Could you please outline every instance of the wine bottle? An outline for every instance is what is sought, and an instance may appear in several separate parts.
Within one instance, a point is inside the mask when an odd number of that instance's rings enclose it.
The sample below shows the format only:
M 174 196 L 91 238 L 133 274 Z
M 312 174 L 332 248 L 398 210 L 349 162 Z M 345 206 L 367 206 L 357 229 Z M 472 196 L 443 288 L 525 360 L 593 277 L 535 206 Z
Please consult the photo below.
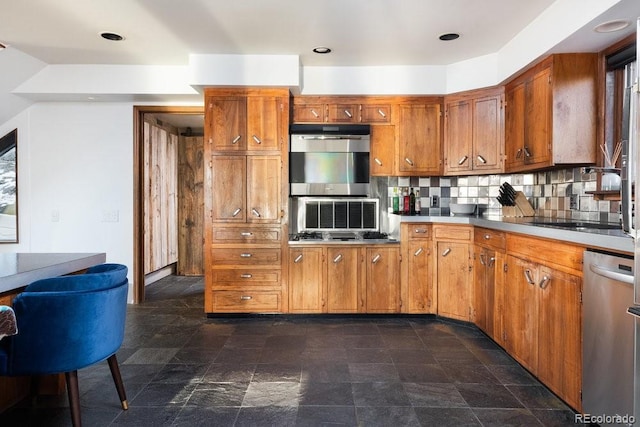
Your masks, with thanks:
M 421 202 L 420 197 L 419 190 L 416 190 L 415 199 L 415 213 L 416 215 L 420 215 L 421 209 Z
M 393 213 L 397 214 L 400 213 L 399 200 L 398 188 L 394 186 L 392 202 Z
M 413 190 L 413 188 L 410 189 L 409 198 L 409 214 L 411 215 L 415 215 L 415 194 Z
M 405 187 L 403 191 L 403 213 L 408 215 L 410 212 L 410 197 L 408 193 L 408 189 Z

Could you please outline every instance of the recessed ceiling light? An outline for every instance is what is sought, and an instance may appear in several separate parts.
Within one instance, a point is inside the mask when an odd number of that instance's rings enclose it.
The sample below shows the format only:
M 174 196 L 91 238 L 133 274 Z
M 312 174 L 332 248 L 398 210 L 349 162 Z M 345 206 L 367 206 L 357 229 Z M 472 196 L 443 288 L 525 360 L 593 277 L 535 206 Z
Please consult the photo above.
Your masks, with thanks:
M 102 34 L 101 32 L 101 37 L 107 40 L 114 41 L 120 41 L 124 39 L 124 37 L 116 33 L 108 32 L 103 32 Z
M 327 54 L 331 52 L 332 51 L 330 48 L 321 46 L 319 47 L 313 48 L 313 52 L 315 53 L 322 54 Z
M 609 21 L 599 24 L 593 30 L 599 33 L 606 33 L 618 31 L 627 28 L 630 24 L 629 20 L 618 19 L 616 20 Z
M 447 33 L 439 36 L 439 39 L 443 41 L 449 41 L 454 40 L 460 37 L 460 35 L 456 33 Z

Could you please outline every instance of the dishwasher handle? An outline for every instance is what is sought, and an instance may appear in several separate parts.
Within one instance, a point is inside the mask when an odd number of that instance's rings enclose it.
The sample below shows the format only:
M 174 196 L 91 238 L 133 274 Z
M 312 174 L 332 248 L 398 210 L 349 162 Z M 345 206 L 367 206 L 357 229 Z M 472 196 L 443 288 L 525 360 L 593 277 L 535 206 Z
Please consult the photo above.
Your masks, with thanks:
M 633 285 L 634 281 L 634 275 L 613 270 L 597 265 L 592 264 L 588 266 L 592 272 L 601 276 L 627 284 Z

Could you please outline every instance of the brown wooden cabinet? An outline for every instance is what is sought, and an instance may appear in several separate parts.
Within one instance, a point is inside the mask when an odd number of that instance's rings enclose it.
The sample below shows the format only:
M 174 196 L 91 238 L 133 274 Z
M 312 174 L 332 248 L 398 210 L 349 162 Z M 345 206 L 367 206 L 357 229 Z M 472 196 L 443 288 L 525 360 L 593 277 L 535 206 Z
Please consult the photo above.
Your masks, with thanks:
M 444 149 L 445 154 L 444 169 L 444 175 L 461 175 L 475 173 L 499 173 L 503 171 L 504 134 L 503 129 L 503 88 L 492 88 L 449 96 L 445 98 Z
M 401 308 L 400 277 L 400 248 L 397 246 L 387 246 L 367 247 L 365 251 L 366 287 L 366 313 L 399 313 Z
M 372 125 L 370 139 L 370 176 L 393 176 L 396 171 L 396 162 L 397 160 L 395 139 L 396 127 L 393 125 Z
M 324 250 L 320 247 L 299 247 L 289 249 L 289 311 L 292 313 L 321 313 L 326 311 L 326 276 L 324 272 Z
M 441 110 L 441 103 L 434 102 L 421 104 L 415 103 L 398 105 L 398 125 L 398 175 L 404 176 L 439 175 L 442 171 Z
M 361 248 L 338 246 L 334 247 L 327 247 L 326 268 L 327 305 L 326 310 L 329 313 L 355 313 L 364 311 L 365 307 L 363 288 L 365 284 L 362 278 L 362 261 Z
M 403 223 L 401 227 L 401 245 L 402 257 L 406 262 L 402 262 L 402 311 L 406 313 L 435 313 L 434 296 L 432 277 L 432 250 L 431 225 L 420 223 Z
M 505 130 L 505 167 L 508 172 L 515 172 L 541 169 L 559 164 L 592 164 L 596 162 L 597 112 L 597 54 L 562 54 L 552 55 L 530 69 L 517 76 L 506 85 Z
M 346 96 L 303 96 L 294 98 L 293 111 L 293 123 L 300 123 L 392 123 L 392 107 L 391 103 L 380 98 L 375 98 L 363 96 L 359 97 L 355 96 L 350 97 Z

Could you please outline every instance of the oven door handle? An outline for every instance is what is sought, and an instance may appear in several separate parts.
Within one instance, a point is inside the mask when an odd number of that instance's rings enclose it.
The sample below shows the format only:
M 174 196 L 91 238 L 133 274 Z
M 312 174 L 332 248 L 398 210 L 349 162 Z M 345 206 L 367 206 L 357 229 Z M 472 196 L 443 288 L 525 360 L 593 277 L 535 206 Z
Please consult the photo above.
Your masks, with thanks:
M 632 285 L 634 284 L 634 278 L 633 274 L 628 274 L 613 270 L 597 265 L 591 264 L 589 267 L 592 272 L 601 276 L 627 284 Z

